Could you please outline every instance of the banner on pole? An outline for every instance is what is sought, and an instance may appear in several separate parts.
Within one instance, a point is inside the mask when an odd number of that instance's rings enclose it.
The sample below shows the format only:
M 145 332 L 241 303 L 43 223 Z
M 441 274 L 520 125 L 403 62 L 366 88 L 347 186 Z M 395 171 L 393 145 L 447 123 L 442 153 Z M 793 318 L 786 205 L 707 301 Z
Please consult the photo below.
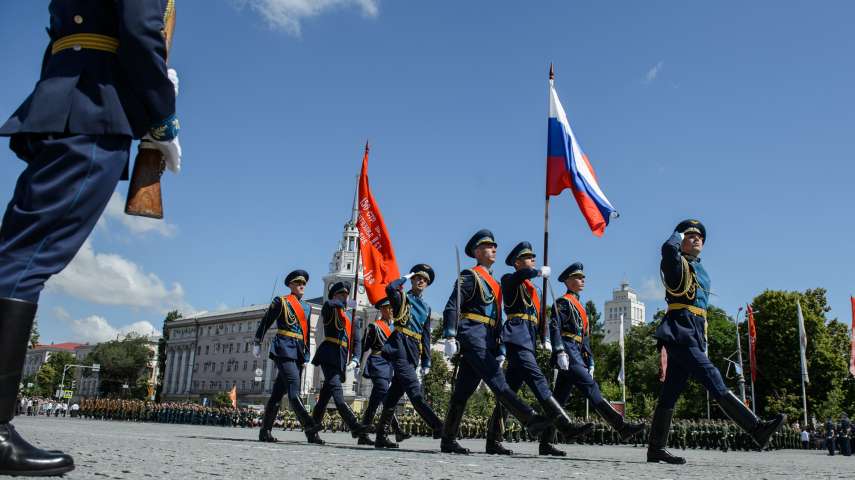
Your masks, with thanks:
M 806 360 L 807 338 L 804 323 L 803 315 L 799 300 L 797 300 L 798 323 L 800 344 L 800 352 L 801 372 L 805 383 L 809 383 L 809 379 Z
M 749 358 L 751 377 L 752 382 L 756 381 L 757 372 L 756 349 L 757 344 L 756 331 L 756 325 L 752 306 L 750 304 L 747 306 L 748 316 L 748 329 L 749 351 Z

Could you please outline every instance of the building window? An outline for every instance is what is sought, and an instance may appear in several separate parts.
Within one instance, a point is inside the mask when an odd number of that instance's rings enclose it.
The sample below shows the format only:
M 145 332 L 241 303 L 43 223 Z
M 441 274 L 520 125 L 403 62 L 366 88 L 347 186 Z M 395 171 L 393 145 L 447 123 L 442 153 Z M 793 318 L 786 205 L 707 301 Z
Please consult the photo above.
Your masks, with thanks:
M 245 360 L 243 366 L 243 370 L 246 371 L 248 366 L 248 361 Z
M 253 371 L 255 371 L 256 370 L 258 366 L 257 363 L 258 363 L 257 360 L 254 360 L 252 366 Z
M 201 346 L 198 346 L 197 349 L 197 353 L 195 354 L 200 355 L 201 355 Z
M 207 345 L 205 347 L 205 355 L 208 355 L 209 353 L 209 347 L 211 346 Z

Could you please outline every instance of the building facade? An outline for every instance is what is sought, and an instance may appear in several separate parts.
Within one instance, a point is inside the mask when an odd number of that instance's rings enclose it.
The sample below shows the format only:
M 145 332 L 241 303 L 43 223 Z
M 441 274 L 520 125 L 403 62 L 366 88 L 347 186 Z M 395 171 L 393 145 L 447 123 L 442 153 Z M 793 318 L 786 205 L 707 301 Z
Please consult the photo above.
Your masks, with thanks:
M 193 401 L 211 400 L 217 393 L 229 391 L 235 386 L 240 404 L 263 404 L 271 393 L 276 377 L 275 366 L 266 354 L 275 335 L 275 328 L 268 329 L 262 341 L 262 356 L 257 360 L 251 353 L 256 330 L 269 305 L 263 304 L 181 318 L 166 324 L 164 334 L 167 339 L 165 367 L 161 400 L 166 401 L 188 400 Z M 330 286 L 337 281 L 345 281 L 352 285 L 356 272 L 362 270 L 361 262 L 357 263 L 358 231 L 356 227 L 357 212 L 354 204 L 352 218 L 345 224 L 342 236 L 332 257 L 329 270 L 323 278 L 323 292 L 327 292 Z M 354 326 L 360 329 L 363 337 L 368 324 L 380 315 L 370 303 L 360 277 L 357 289 L 357 307 Z M 323 382 L 321 370 L 310 363 L 304 367 L 301 392 L 312 406 Z M 311 354 L 316 351 L 316 339 L 324 339 L 323 324 L 319 319 L 325 296 L 306 300 L 310 304 L 309 321 Z M 344 388 L 345 397 L 352 401 L 370 394 L 371 382 L 349 370 Z
M 39 370 L 49 359 L 55 352 L 66 352 L 74 355 L 77 348 L 83 346 L 79 343 L 65 342 L 67 343 L 51 344 L 47 345 L 43 344 L 39 344 L 27 351 L 24 365 L 22 378 L 26 378 L 36 374 Z
M 624 326 L 624 333 L 627 334 L 632 326 L 644 325 L 645 319 L 645 304 L 639 300 L 636 292 L 632 289 L 627 281 L 623 281 L 619 289 L 613 291 L 612 299 L 606 302 L 603 314 L 605 319 L 604 322 L 604 342 L 610 343 L 619 341 L 620 331 L 621 316 L 623 316 Z

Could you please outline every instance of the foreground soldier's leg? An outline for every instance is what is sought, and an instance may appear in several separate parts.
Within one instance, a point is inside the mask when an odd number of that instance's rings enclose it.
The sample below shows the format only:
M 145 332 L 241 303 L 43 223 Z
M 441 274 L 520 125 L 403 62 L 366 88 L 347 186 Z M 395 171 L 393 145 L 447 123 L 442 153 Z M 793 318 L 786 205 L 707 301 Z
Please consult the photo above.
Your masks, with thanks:
M 441 445 L 441 452 L 446 453 L 468 454 L 469 450 L 463 447 L 457 442 L 461 421 L 466 407 L 466 403 L 476 389 L 481 380 L 477 373 L 469 364 L 464 357 L 460 355 L 457 377 L 454 381 L 454 389 L 449 404 L 444 423 Z

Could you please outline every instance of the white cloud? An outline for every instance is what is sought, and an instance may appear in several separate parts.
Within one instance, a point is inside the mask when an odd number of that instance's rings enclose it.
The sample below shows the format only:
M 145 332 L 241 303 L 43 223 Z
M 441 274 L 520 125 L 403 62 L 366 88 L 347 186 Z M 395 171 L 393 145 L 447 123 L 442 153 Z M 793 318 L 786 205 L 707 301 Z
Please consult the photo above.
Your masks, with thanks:
M 138 265 L 116 254 L 96 253 L 88 239 L 70 264 L 59 274 L 52 277 L 48 282 L 48 287 L 77 298 L 100 304 L 150 308 L 163 312 L 176 309 L 188 314 L 195 310 L 185 301 L 183 287 L 177 282 L 168 287 L 156 274 L 146 272 Z
M 124 214 L 125 196 L 117 191 L 111 197 L 105 210 L 97 225 L 102 228 L 107 228 L 110 222 L 118 222 L 125 227 L 133 234 L 140 235 L 138 234 L 155 233 L 167 237 L 173 237 L 177 230 L 177 226 L 166 221 L 144 217 L 134 216 Z
M 68 313 L 61 306 L 54 309 L 55 316 L 69 325 L 72 332 L 74 341 L 93 344 L 113 340 L 124 337 L 131 333 L 143 336 L 158 336 L 162 333 L 154 327 L 149 321 L 140 321 L 127 325 L 119 327 L 115 327 L 108 322 L 106 318 L 96 315 L 91 315 L 82 319 L 72 319 Z
M 376 17 L 379 11 L 379 0 L 231 0 L 239 8 L 248 7 L 262 15 L 271 27 L 283 29 L 292 34 L 299 36 L 301 32 L 301 20 L 317 16 L 332 10 L 350 7 L 357 7 L 365 17 Z
M 652 277 L 647 277 L 642 280 L 641 286 L 637 291 L 639 298 L 643 300 L 664 300 L 665 292 L 660 280 Z
M 645 76 L 645 84 L 649 84 L 656 80 L 664 65 L 664 61 L 661 60 L 648 70 Z

